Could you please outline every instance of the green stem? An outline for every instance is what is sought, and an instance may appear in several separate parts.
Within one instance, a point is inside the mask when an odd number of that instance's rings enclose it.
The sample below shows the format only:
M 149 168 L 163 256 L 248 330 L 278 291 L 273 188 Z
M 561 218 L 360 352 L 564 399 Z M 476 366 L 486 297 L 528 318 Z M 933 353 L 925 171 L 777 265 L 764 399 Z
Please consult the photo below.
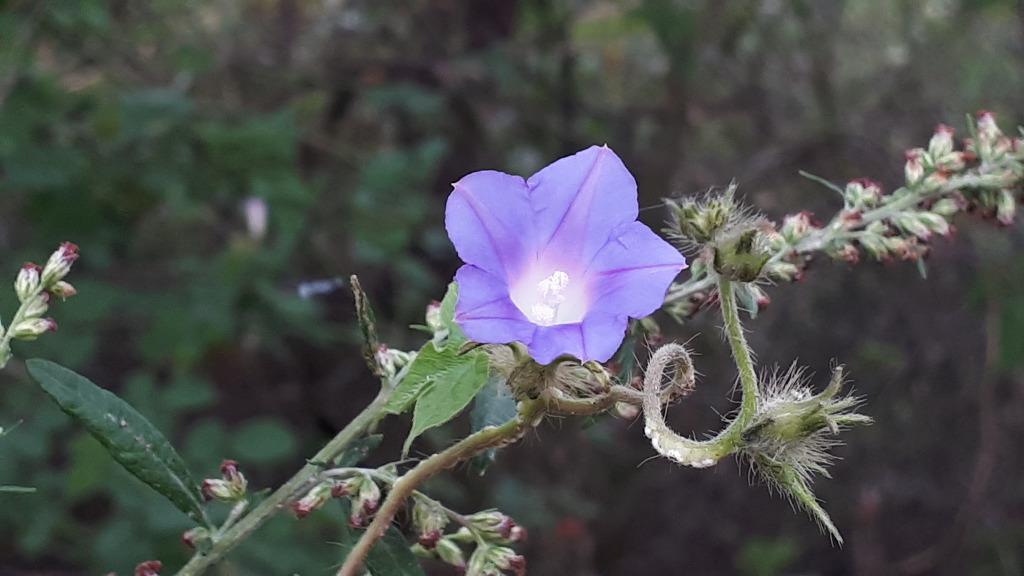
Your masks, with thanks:
M 391 387 L 384 386 L 371 404 L 358 415 L 289 480 L 255 508 L 218 536 L 211 549 L 205 554 L 196 553 L 185 566 L 178 571 L 177 576 L 194 576 L 200 574 L 211 565 L 215 563 L 273 516 L 292 502 L 323 470 L 325 462 L 329 463 L 339 456 L 349 445 L 365 433 L 378 419 L 391 392 Z
M 757 379 L 749 347 L 745 338 L 742 325 L 739 316 L 732 281 L 724 276 L 720 276 L 718 281 L 721 307 L 726 333 L 739 373 L 742 394 L 740 412 L 727 429 L 736 441 L 752 420 L 756 410 L 758 398 Z
M 487 427 L 465 438 L 451 447 L 424 460 L 393 483 L 391 489 L 371 523 L 355 545 L 338 571 L 336 576 L 357 576 L 368 553 L 389 528 L 394 517 L 417 486 L 434 475 L 463 461 L 486 449 L 501 446 L 516 441 L 544 410 L 543 400 L 523 400 L 517 417 L 498 427 Z

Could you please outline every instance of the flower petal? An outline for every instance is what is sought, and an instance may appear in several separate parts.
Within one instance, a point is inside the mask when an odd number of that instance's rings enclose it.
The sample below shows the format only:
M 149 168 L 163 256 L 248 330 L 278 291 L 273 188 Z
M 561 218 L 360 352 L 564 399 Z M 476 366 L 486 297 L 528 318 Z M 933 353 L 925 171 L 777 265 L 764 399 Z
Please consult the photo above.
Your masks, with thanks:
M 482 343 L 507 343 L 515 341 L 528 342 L 532 339 L 537 326 L 530 322 L 510 299 L 507 285 L 503 279 L 489 272 L 471 265 L 464 265 L 457 271 L 455 279 L 459 286 L 459 297 L 456 304 L 455 319 L 469 339 Z
M 584 355 L 579 358 L 584 361 L 591 360 L 604 363 L 612 357 L 621 344 L 628 326 L 628 317 L 624 315 L 599 312 L 593 312 L 582 321 L 582 332 L 584 347 Z
M 685 258 L 674 248 L 641 222 L 632 222 L 618 227 L 591 262 L 587 274 L 589 278 L 592 304 L 590 314 L 612 313 L 641 318 L 652 313 L 662 305 L 668 287 L 682 269 L 686 267 Z
M 622 224 L 635 221 L 638 214 L 636 182 L 617 155 L 607 147 L 593 146 L 574 155 L 556 161 L 529 178 L 530 200 L 534 209 L 536 245 L 580 262 L 588 262 L 607 241 L 609 232 Z
M 453 191 L 447 200 L 445 223 L 446 230 L 461 259 L 465 262 L 504 278 L 517 274 L 526 259 L 527 252 L 532 252 L 538 235 L 534 231 L 534 213 L 530 205 L 529 190 L 523 178 L 494 171 L 480 171 L 468 175 L 453 185 Z
M 523 341 L 527 346 L 532 358 L 539 364 L 549 364 L 561 355 L 568 354 L 584 360 L 585 356 L 583 333 L 581 323 L 539 326 L 530 341 Z

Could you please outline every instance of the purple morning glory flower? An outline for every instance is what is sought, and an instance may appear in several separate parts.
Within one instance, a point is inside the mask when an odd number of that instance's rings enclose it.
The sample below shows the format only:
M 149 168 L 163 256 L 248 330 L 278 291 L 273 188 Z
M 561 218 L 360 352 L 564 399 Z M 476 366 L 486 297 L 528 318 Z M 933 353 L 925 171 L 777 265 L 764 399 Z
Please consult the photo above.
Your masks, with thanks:
M 546 365 L 562 354 L 603 362 L 612 356 L 624 338 L 629 318 L 641 318 L 660 308 L 668 285 L 687 264 L 680 253 L 638 220 L 637 183 L 615 153 L 607 147 L 595 146 L 553 163 L 527 179 L 494 171 L 473 172 L 454 184 L 446 206 L 446 230 L 464 264 L 455 275 L 460 288 L 455 318 L 469 339 L 482 343 L 524 342 L 536 362 Z

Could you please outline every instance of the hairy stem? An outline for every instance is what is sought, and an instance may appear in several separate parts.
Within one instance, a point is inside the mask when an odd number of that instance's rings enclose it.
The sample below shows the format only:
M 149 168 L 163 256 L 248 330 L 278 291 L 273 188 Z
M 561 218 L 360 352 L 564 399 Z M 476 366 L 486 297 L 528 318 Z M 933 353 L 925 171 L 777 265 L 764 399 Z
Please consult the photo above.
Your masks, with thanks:
M 743 332 L 731 280 L 724 276 L 719 276 L 718 283 L 719 287 L 721 308 L 728 342 L 738 369 L 742 393 L 740 412 L 728 429 L 735 429 L 735 434 L 737 438 L 750 423 L 756 411 L 758 397 L 757 380 L 750 350 Z
M 726 334 L 739 372 L 742 398 L 739 412 L 729 425 L 710 440 L 698 441 L 678 435 L 666 425 L 662 412 L 661 391 L 663 379 L 674 371 L 674 377 L 682 387 L 693 387 L 694 370 L 687 350 L 680 344 L 668 344 L 660 348 L 651 359 L 644 382 L 644 401 L 645 433 L 651 440 L 652 446 L 662 455 L 678 463 L 697 468 L 712 466 L 720 459 L 737 451 L 743 444 L 742 435 L 753 419 L 758 401 L 757 381 L 750 351 L 743 333 L 731 280 L 723 276 L 718 276 L 720 299 Z
M 394 517 L 417 486 L 431 477 L 489 448 L 497 447 L 516 441 L 544 410 L 543 400 L 523 400 L 517 417 L 498 427 L 487 427 L 467 437 L 445 450 L 429 457 L 407 472 L 392 484 L 391 489 L 371 523 L 355 545 L 338 571 L 336 576 L 357 576 L 368 553 L 389 528 Z
M 324 463 L 329 463 L 339 456 L 349 445 L 360 437 L 377 421 L 392 390 L 390 386 L 383 386 L 380 392 L 371 404 L 358 415 L 336 436 L 327 444 L 301 469 L 290 479 L 251 511 L 225 530 L 215 536 L 213 546 L 206 554 L 196 553 L 176 576 L 194 576 L 200 574 L 211 565 L 215 563 L 273 516 L 289 504 L 323 471 Z

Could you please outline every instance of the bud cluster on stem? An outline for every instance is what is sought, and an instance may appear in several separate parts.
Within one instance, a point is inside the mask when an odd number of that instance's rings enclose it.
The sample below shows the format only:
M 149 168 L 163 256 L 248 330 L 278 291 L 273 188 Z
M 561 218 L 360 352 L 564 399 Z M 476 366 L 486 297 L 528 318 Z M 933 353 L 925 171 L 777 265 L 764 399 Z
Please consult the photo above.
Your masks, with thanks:
M 79 249 L 75 244 L 65 242 L 49 257 L 44 267 L 31 263 L 26 263 L 19 272 L 16 278 L 14 286 L 20 305 L 6 330 L 0 323 L 0 368 L 4 368 L 12 356 L 10 344 L 13 339 L 34 340 L 43 334 L 57 330 L 57 324 L 52 318 L 43 316 L 48 310 L 53 298 L 65 299 L 77 293 L 74 287 L 64 279 L 79 256 Z
M 778 225 L 754 216 L 734 200 L 735 183 L 721 195 L 694 199 L 671 199 L 666 201 L 673 216 L 668 231 L 683 251 L 696 251 L 689 279 L 671 285 L 663 308 L 681 322 L 715 301 L 713 270 L 739 281 L 770 283 L 799 281 L 812 257 L 819 252 L 832 259 L 854 264 L 864 259 L 886 262 L 894 260 L 915 261 L 926 258 L 935 237 L 947 237 L 956 231 L 949 219 L 960 213 L 976 214 L 1005 226 L 1013 223 L 1024 183 L 1024 138 L 1003 135 L 990 111 L 978 114 L 971 135 L 958 148 L 951 127 L 939 125 L 926 148 L 911 149 L 905 154 L 904 185 L 888 193 L 878 184 L 866 179 L 854 180 L 843 188 L 809 175 L 840 195 L 844 207 L 823 225 L 805 211 L 787 216 Z M 744 307 L 755 314 L 769 300 L 747 294 Z

